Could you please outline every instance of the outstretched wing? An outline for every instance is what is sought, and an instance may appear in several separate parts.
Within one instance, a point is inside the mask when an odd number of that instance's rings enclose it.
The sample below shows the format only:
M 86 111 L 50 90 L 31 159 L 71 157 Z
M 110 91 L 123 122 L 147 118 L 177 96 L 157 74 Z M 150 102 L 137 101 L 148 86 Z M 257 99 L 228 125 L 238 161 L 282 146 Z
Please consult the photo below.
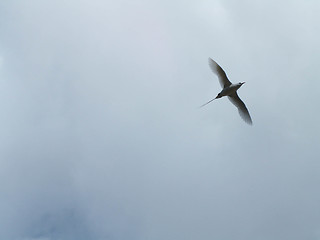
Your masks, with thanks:
M 229 100 L 238 108 L 238 111 L 242 119 L 247 123 L 251 125 L 252 125 L 252 120 L 250 116 L 249 112 L 243 101 L 239 98 L 238 94 L 236 92 L 233 94 L 228 96 Z
M 212 71 L 216 74 L 217 74 L 220 84 L 222 88 L 225 88 L 231 85 L 232 84 L 228 79 L 225 72 L 224 71 L 215 61 L 210 58 L 207 60 L 209 61 L 209 65 Z

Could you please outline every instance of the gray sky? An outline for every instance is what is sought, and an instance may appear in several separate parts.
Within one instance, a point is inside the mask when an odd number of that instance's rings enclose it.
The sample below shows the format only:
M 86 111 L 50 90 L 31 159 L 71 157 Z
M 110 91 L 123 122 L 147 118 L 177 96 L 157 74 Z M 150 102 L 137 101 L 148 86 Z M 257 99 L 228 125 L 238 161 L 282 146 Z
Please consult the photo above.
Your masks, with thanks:
M 299 240 L 316 240 L 320 238 L 320 156 L 319 152 L 320 116 L 318 109 L 319 83 L 320 1 L 248 1 L 224 0 L 184 1 L 130 0 L 110 1 L 95 0 L 43 1 L 2 0 L 0 4 L 0 146 L 0 239 L 13 240 L 164 240 L 218 239 L 239 240 Z M 227 98 L 218 100 L 201 109 L 196 108 L 213 97 L 221 90 L 216 76 L 211 72 L 207 63 L 210 56 L 222 66 L 232 82 L 247 81 L 238 93 L 246 103 L 254 123 L 253 127 L 246 125 Z

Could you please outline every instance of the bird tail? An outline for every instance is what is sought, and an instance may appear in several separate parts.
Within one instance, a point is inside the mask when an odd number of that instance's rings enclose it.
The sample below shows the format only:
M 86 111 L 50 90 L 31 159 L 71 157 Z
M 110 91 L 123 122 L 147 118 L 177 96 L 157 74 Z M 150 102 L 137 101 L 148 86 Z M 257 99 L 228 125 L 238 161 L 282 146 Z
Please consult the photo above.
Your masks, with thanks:
M 214 100 L 218 98 L 217 97 L 213 99 L 204 104 L 199 107 L 200 108 L 208 104 Z

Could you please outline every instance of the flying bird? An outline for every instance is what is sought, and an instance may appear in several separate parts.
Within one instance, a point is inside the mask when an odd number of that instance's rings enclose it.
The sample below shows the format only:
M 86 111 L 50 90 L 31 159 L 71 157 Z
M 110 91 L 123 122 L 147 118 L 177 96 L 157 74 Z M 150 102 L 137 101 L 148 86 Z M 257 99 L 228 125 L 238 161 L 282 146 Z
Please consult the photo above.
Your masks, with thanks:
M 232 84 L 229 80 L 226 74 L 222 68 L 213 60 L 209 57 L 209 65 L 211 69 L 218 77 L 221 87 L 223 88 L 221 92 L 213 99 L 209 101 L 201 106 L 199 107 L 202 107 L 206 105 L 214 100 L 222 97 L 227 96 L 232 103 L 238 108 L 238 111 L 242 119 L 247 123 L 251 125 L 252 125 L 252 120 L 250 116 L 249 112 L 246 106 L 242 100 L 238 97 L 237 90 L 246 82 L 240 82 L 236 84 Z

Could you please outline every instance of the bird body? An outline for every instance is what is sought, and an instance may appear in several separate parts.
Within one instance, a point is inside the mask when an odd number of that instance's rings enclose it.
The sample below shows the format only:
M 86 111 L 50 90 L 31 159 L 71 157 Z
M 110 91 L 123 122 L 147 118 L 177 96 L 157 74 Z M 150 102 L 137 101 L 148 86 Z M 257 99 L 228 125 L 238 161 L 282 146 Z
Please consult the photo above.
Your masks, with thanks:
M 251 125 L 252 124 L 252 120 L 250 116 L 249 112 L 242 100 L 238 97 L 237 90 L 246 82 L 240 82 L 236 84 L 232 84 L 227 77 L 226 73 L 224 71 L 215 61 L 210 58 L 209 59 L 209 65 L 212 71 L 216 74 L 217 74 L 220 84 L 223 89 L 221 91 L 215 98 L 206 103 L 201 106 L 202 107 L 206 105 L 216 99 L 221 98 L 225 96 L 228 96 L 229 100 L 238 108 L 238 111 L 242 119 L 247 123 Z
M 220 93 L 218 94 L 216 98 L 221 98 L 221 97 L 230 95 L 234 93 L 240 88 L 243 83 L 240 83 L 236 84 L 231 84 L 231 85 L 227 87 L 222 89 Z

